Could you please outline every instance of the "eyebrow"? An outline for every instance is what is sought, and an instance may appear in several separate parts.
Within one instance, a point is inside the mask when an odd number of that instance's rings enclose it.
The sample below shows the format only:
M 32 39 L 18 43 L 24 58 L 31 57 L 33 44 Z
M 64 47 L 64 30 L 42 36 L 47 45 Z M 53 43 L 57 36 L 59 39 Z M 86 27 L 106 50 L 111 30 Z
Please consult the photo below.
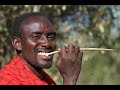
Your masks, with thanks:
M 32 34 L 44 34 L 41 32 L 32 32 Z M 56 32 L 51 32 L 49 33 L 46 34 L 55 34 L 56 36 Z
M 32 34 L 44 34 L 41 32 L 32 32 Z

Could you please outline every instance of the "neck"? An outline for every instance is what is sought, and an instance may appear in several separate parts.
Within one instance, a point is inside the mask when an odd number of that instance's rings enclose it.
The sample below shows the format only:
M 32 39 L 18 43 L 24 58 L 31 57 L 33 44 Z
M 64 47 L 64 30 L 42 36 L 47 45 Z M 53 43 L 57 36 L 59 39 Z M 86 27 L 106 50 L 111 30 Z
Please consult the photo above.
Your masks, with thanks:
M 42 76 L 43 70 L 44 69 L 39 69 L 34 67 L 24 60 L 21 55 L 19 55 L 26 64 L 30 69 L 33 73 L 41 79 L 43 79 L 43 74 Z

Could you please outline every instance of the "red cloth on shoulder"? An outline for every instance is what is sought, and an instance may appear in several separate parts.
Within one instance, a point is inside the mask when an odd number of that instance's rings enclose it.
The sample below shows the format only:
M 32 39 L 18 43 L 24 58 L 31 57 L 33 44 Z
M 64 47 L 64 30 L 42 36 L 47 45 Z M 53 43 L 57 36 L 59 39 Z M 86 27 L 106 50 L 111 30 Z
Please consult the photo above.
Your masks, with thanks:
M 10 62 L 9 64 L 4 66 L 0 71 L 0 85 L 55 85 L 55 83 L 49 75 L 43 71 L 43 75 L 45 76 L 45 80 L 42 80 L 33 73 L 30 69 L 19 56 L 15 56 Z

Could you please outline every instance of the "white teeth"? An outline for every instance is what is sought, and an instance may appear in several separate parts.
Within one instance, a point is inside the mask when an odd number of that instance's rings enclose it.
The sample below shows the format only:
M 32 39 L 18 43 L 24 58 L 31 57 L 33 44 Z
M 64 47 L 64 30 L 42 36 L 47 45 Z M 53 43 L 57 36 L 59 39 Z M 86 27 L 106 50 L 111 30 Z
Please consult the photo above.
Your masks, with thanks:
M 48 53 L 43 52 L 39 52 L 38 55 L 44 56 L 48 56 Z

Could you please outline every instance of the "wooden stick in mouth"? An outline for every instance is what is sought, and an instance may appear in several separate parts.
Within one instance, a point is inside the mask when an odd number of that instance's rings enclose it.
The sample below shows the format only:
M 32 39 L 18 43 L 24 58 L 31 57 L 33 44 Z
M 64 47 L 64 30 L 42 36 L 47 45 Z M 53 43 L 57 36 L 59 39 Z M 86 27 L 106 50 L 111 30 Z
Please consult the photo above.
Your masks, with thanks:
M 81 51 L 113 51 L 115 49 L 111 49 L 99 48 L 80 48 Z M 46 53 L 46 56 L 48 56 L 52 54 L 58 53 L 60 51 L 52 51 L 54 52 Z

